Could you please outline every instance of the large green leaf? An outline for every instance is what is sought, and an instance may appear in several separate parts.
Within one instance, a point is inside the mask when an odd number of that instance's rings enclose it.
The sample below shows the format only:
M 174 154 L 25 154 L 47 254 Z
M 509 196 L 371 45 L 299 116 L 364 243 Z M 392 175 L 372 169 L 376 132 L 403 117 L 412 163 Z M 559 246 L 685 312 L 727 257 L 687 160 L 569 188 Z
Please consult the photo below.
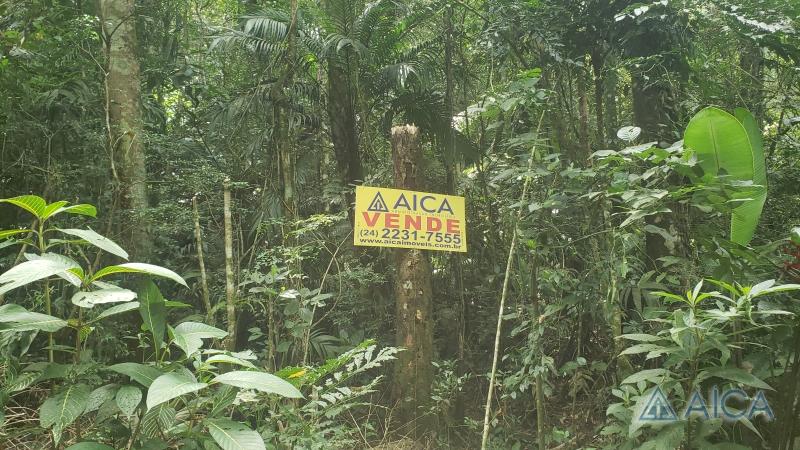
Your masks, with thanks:
M 51 260 L 56 264 L 60 264 L 71 268 L 70 269 L 54 274 L 57 276 L 67 281 L 71 284 L 77 287 L 81 286 L 83 282 L 84 272 L 83 270 L 77 262 L 71 258 L 61 254 L 48 252 L 43 254 L 27 253 L 23 253 L 27 261 L 42 260 Z
M 140 389 L 134 386 L 123 386 L 117 391 L 115 399 L 120 411 L 127 417 L 132 416 L 142 400 L 142 393 Z
M 124 288 L 112 287 L 113 288 L 102 289 L 94 291 L 85 291 L 77 292 L 72 298 L 72 303 L 79 307 L 88 308 L 93 308 L 95 305 L 107 303 L 111 303 L 128 302 L 136 298 L 137 294 L 134 292 Z
M 146 412 L 142 418 L 141 425 L 142 433 L 148 437 L 155 437 L 165 435 L 168 429 L 175 425 L 177 413 L 175 409 L 166 404 L 162 403 Z
M 49 315 L 27 311 L 16 305 L 12 305 L 15 307 L 6 309 L 0 315 L 0 323 L 6 324 L 5 329 L 17 331 L 27 331 L 38 330 L 48 332 L 54 332 L 66 326 L 67 322 L 63 320 Z
M 182 395 L 200 390 L 208 386 L 206 383 L 199 383 L 186 375 L 172 372 L 162 375 L 153 381 L 148 390 L 146 402 L 148 410 L 158 405 L 169 401 Z
M 690 121 L 685 131 L 684 144 L 695 151 L 700 165 L 708 177 L 720 176 L 722 171 L 729 177 L 729 181 L 750 182 L 755 186 L 746 189 L 733 197 L 740 199 L 747 199 L 733 210 L 731 222 L 731 240 L 745 246 L 752 238 L 760 217 L 766 197 L 766 172 L 760 132 L 749 112 L 745 110 L 736 110 L 736 117 L 718 108 L 708 107 L 697 113 Z
M 149 387 L 155 379 L 164 374 L 157 368 L 139 363 L 129 362 L 124 362 L 107 367 L 107 369 L 128 376 L 133 380 L 141 384 L 145 387 Z
M 83 215 L 85 216 L 96 217 L 97 211 L 93 205 L 87 204 L 78 204 L 69 206 L 65 206 L 68 202 L 54 202 L 46 207 L 43 213 L 43 218 L 46 219 L 66 211 L 69 214 Z
M 114 450 L 114 448 L 108 445 L 94 442 L 82 442 L 69 446 L 64 450 Z
M 743 108 L 737 108 L 734 112 L 735 116 L 746 130 L 752 153 L 753 174 L 752 181 L 755 186 L 750 191 L 744 193 L 742 197 L 751 198 L 732 210 L 731 227 L 731 240 L 740 243 L 749 243 L 753 237 L 767 197 L 767 179 L 765 158 L 761 132 L 755 119 L 749 111 Z
M 117 384 L 112 383 L 97 388 L 90 393 L 87 402 L 85 413 L 96 411 L 102 404 L 111 399 L 115 398 L 116 391 L 120 388 Z
M 202 339 L 212 338 L 221 339 L 227 336 L 227 332 L 217 328 L 202 323 L 194 322 L 183 322 L 176 327 L 173 332 L 174 336 L 174 343 L 183 350 L 186 355 L 190 356 L 200 349 L 203 343 Z
M 666 369 L 659 368 L 657 369 L 648 369 L 640 371 L 629 376 L 622 381 L 621 384 L 634 384 L 643 381 L 651 381 L 655 383 L 660 383 L 666 378 L 671 376 L 673 373 Z
M 164 299 L 157 287 L 152 281 L 147 280 L 139 294 L 140 306 L 140 314 L 145 325 L 153 335 L 155 348 L 159 349 L 164 339 L 166 320 L 166 308 Z
M 142 263 L 126 263 L 118 265 L 108 266 L 98 271 L 94 276 L 91 281 L 95 281 L 112 274 L 123 273 L 138 273 L 152 275 L 170 279 L 188 287 L 184 279 L 176 273 L 168 269 L 154 265 Z
M 0 275 L 0 295 L 9 291 L 52 276 L 65 273 L 70 269 L 76 266 L 65 259 L 58 260 L 49 258 L 41 258 L 36 260 L 26 261 L 21 263 L 13 267 L 6 272 Z
M 5 199 L 0 199 L 0 203 L 9 203 L 24 209 L 32 214 L 37 218 L 41 218 L 45 211 L 47 205 L 45 200 L 43 198 L 33 195 L 26 195 Z
M 299 390 L 288 382 L 276 376 L 267 373 L 254 371 L 234 371 L 216 376 L 210 383 L 219 383 L 247 389 L 253 389 L 263 392 L 276 394 L 290 398 L 304 398 Z
M 28 229 L 16 229 L 14 230 L 0 230 L 0 239 L 5 239 L 11 236 L 18 235 L 16 234 L 28 233 L 32 231 Z
M 58 443 L 63 429 L 75 421 L 85 410 L 89 396 L 89 388 L 82 384 L 70 384 L 62 391 L 56 395 L 47 399 L 42 405 L 39 410 L 40 424 L 43 428 L 53 428 L 53 434 L 55 442 Z
M 265 450 L 265 445 L 259 433 L 252 430 L 243 424 L 226 419 L 205 420 L 211 435 L 220 447 L 224 450 Z
M 205 362 L 207 364 L 232 364 L 242 366 L 253 369 L 257 369 L 255 365 L 249 361 L 225 354 L 219 354 L 208 357 Z
M 107 309 L 101 312 L 92 322 L 95 322 L 111 316 L 123 313 L 129 311 L 137 309 L 141 306 L 139 302 L 129 302 L 123 304 L 114 306 Z
M 127 260 L 128 258 L 128 253 L 121 247 L 110 239 L 103 236 L 90 229 L 59 229 L 59 231 L 68 235 L 75 236 L 107 252 Z
M 701 381 L 711 377 L 717 377 L 737 382 L 760 389 L 774 390 L 772 387 L 763 381 L 745 370 L 733 367 L 713 367 L 700 372 L 698 376 Z

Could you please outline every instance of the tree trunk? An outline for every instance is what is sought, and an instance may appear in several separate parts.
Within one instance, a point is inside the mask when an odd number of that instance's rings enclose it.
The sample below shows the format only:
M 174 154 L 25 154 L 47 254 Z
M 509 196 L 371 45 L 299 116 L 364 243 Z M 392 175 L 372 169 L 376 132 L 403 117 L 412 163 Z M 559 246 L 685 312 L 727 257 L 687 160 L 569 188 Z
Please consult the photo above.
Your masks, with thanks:
M 683 79 L 685 68 L 679 57 L 666 55 L 661 63 L 650 69 L 646 73 L 639 69 L 632 71 L 632 97 L 635 124 L 642 129 L 641 139 L 645 141 L 658 141 L 663 147 L 676 140 L 676 125 L 679 115 L 679 106 L 674 80 Z M 678 231 L 680 221 L 686 218 L 679 217 L 684 208 L 677 204 L 670 204 L 674 212 L 647 216 L 646 224 L 661 227 L 680 240 L 670 242 L 657 233 L 646 233 L 646 250 L 650 269 L 658 270 L 657 259 L 665 256 L 685 254 L 680 239 L 681 235 Z M 636 56 L 651 57 L 661 57 L 671 43 L 662 39 L 657 31 L 649 29 L 643 34 L 641 41 L 648 43 L 640 49 L 642 53 Z
M 446 192 L 454 196 L 456 189 L 456 170 L 455 145 L 455 132 L 452 127 L 452 119 L 454 111 L 453 100 L 454 91 L 453 72 L 453 39 L 452 8 L 447 7 L 444 15 L 445 23 L 445 95 L 446 121 L 448 128 L 445 138 L 445 146 L 443 154 L 446 173 Z
M 739 64 L 745 77 L 744 83 L 743 96 L 744 106 L 750 110 L 760 125 L 763 121 L 764 117 L 764 77 L 763 70 L 764 58 L 761 48 L 756 44 L 752 43 L 748 43 L 741 52 Z
M 230 182 L 226 180 L 224 186 L 224 237 L 225 259 L 226 285 L 226 297 L 227 327 L 228 335 L 225 342 L 225 348 L 230 351 L 235 351 L 236 343 L 236 327 L 235 287 L 233 257 L 233 238 L 232 223 Z
M 398 418 L 412 428 L 411 434 L 418 436 L 428 429 L 429 422 L 421 408 L 429 400 L 433 378 L 432 354 L 433 348 L 432 291 L 431 268 L 428 255 L 418 249 L 399 249 L 395 251 L 396 339 L 397 345 L 407 349 L 399 354 L 395 366 L 392 394 L 398 408 Z M 392 145 L 395 188 L 418 190 L 422 188 L 422 155 L 419 140 L 419 129 L 414 125 L 397 126 L 392 129 Z
M 357 184 L 363 180 L 363 170 L 359 148 L 353 87 L 347 69 L 347 65 L 335 58 L 329 58 L 328 63 L 328 114 L 330 122 L 331 137 L 337 162 L 337 166 L 343 181 L 346 185 Z M 347 196 L 348 210 L 354 199 L 353 193 Z
M 538 254 L 534 253 L 531 257 L 531 266 L 530 289 L 532 311 L 530 336 L 531 338 L 529 343 L 535 350 L 535 360 L 541 361 L 543 354 L 541 347 L 542 324 L 540 320 L 541 313 L 538 280 Z M 536 414 L 536 429 L 537 445 L 539 450 L 546 450 L 545 424 L 544 420 L 546 412 L 544 404 L 543 377 L 541 373 L 537 373 L 535 377 L 535 382 L 533 394 L 534 398 Z
M 591 153 L 589 138 L 589 111 L 587 90 L 586 83 L 587 72 L 582 68 L 578 69 L 577 88 L 579 100 L 579 141 L 580 149 L 576 163 L 581 166 L 585 166 Z
M 665 81 L 659 80 L 653 78 L 647 79 L 641 74 L 634 73 L 632 87 L 635 124 L 642 128 L 642 136 L 645 141 L 671 142 L 673 135 L 674 119 L 676 115 L 675 97 L 670 88 Z M 658 270 L 658 259 L 665 256 L 674 256 L 683 254 L 682 247 L 679 242 L 666 240 L 660 233 L 645 233 L 647 260 L 649 268 Z M 674 203 L 672 213 L 664 213 L 647 216 L 645 220 L 647 224 L 664 229 L 673 236 L 680 238 L 681 234 L 678 229 L 678 215 L 682 208 Z
M 604 106 L 605 114 L 604 112 L 605 138 L 607 143 L 613 142 L 616 137 L 616 133 L 618 129 L 617 108 L 617 100 L 616 98 L 618 82 L 618 75 L 616 69 L 611 68 L 606 71 L 603 78 L 604 84 L 603 88 L 605 97 Z
M 147 229 L 148 225 L 145 213 L 148 207 L 146 162 L 140 99 L 140 67 L 136 56 L 137 42 L 134 0 L 101 0 L 102 28 L 106 46 L 107 68 L 106 81 L 108 116 L 112 155 L 119 167 L 123 203 L 123 207 L 128 210 L 130 216 L 125 235 L 131 249 L 131 253 L 137 260 L 146 261 L 152 253 L 152 242 Z
M 203 245 L 201 228 L 199 218 L 199 210 L 196 196 L 194 196 L 192 200 L 193 207 L 194 229 L 195 238 L 197 250 L 198 261 L 201 279 L 202 299 L 206 312 L 206 319 L 210 325 L 214 325 L 214 317 L 211 304 L 203 251 Z
M 671 142 L 673 137 L 674 120 L 675 116 L 675 99 L 667 81 L 655 79 L 653 74 L 646 75 L 635 72 L 632 75 L 632 94 L 635 125 L 642 127 L 642 139 L 647 140 L 664 141 Z
M 290 23 L 287 32 L 287 50 L 285 63 L 287 67 L 275 87 L 276 91 L 273 96 L 273 113 L 275 133 L 274 140 L 277 146 L 282 190 L 282 201 L 284 218 L 291 220 L 297 217 L 295 193 L 295 168 L 293 147 L 295 134 L 293 130 L 289 129 L 290 119 L 292 113 L 289 100 L 283 92 L 284 87 L 293 83 L 296 58 L 295 38 L 297 17 L 297 0 L 290 0 Z
M 605 132 L 606 128 L 605 124 L 604 89 L 604 78 L 603 74 L 604 62 L 599 50 L 592 52 L 591 59 L 592 69 L 594 84 L 594 94 L 596 118 L 596 143 L 601 149 L 606 147 Z
M 282 197 L 282 210 L 284 218 L 291 221 L 296 215 L 295 186 L 295 171 L 294 156 L 292 150 L 292 146 L 293 140 L 290 135 L 287 124 L 286 110 L 281 105 L 282 101 L 277 101 L 273 106 L 274 130 L 275 135 L 273 141 L 277 149 L 279 170 L 281 179 Z

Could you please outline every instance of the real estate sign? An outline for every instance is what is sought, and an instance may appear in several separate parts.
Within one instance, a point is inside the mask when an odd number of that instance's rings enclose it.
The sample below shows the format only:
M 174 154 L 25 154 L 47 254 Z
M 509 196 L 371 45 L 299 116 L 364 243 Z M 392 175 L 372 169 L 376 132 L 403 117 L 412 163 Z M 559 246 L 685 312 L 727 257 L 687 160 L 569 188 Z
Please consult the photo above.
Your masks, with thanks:
M 356 190 L 354 244 L 360 246 L 412 248 L 429 250 L 467 252 L 465 213 L 465 201 L 463 197 L 439 194 L 378 187 L 358 186 Z

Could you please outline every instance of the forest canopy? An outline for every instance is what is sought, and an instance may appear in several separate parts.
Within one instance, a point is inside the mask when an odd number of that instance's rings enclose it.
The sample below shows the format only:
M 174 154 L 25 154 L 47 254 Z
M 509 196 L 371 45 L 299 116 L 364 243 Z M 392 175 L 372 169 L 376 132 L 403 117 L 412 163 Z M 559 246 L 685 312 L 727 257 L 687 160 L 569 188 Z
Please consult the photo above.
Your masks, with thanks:
M 72 450 L 259 449 L 800 449 L 800 3 L 794 0 L 372 0 L 0 0 L 0 448 Z

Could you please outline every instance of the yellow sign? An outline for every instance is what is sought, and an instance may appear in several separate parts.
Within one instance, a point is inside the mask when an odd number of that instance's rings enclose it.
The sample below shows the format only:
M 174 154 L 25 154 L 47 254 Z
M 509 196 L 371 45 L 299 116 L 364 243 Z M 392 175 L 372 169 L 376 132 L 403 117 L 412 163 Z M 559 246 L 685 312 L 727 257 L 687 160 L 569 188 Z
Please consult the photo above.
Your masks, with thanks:
M 465 202 L 464 197 L 386 188 L 358 186 L 356 190 L 354 244 L 360 246 L 390 247 L 462 252 L 467 252 L 465 212 Z

